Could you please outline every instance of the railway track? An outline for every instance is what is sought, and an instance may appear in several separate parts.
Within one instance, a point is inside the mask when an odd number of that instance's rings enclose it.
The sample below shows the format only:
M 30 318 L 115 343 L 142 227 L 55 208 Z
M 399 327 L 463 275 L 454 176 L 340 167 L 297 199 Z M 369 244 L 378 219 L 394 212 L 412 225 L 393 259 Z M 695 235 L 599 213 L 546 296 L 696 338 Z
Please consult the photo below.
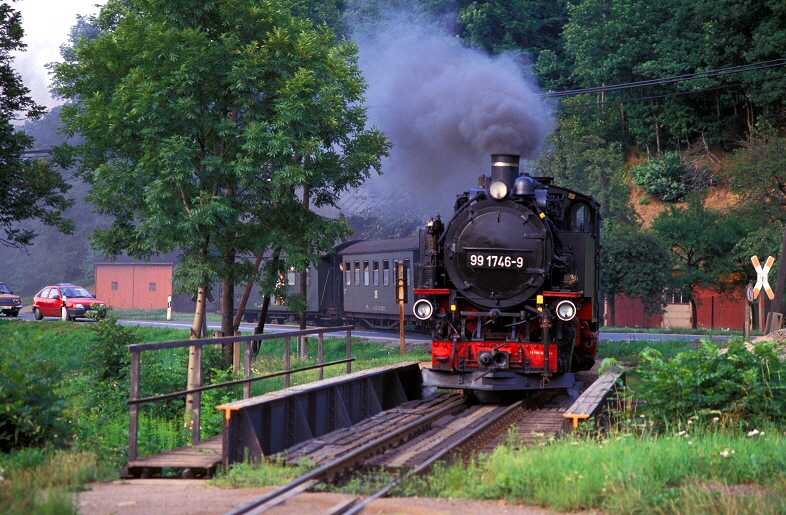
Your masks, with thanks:
M 333 482 L 359 469 L 373 473 L 377 479 L 384 476 L 383 485 L 373 494 L 364 498 L 356 498 L 335 507 L 328 512 L 332 515 L 360 513 L 366 505 L 383 496 L 405 479 L 425 471 L 436 462 L 456 455 L 468 456 L 496 445 L 501 435 L 507 434 L 508 428 L 528 419 L 537 419 L 549 412 L 539 407 L 554 400 L 554 392 L 542 392 L 529 400 L 503 404 L 468 405 L 460 394 L 443 394 L 424 400 L 412 401 L 382 413 L 350 428 L 343 429 L 306 442 L 289 449 L 283 459 L 292 464 L 306 462 L 316 465 L 315 469 L 226 515 L 256 515 L 267 512 L 294 496 L 322 482 Z

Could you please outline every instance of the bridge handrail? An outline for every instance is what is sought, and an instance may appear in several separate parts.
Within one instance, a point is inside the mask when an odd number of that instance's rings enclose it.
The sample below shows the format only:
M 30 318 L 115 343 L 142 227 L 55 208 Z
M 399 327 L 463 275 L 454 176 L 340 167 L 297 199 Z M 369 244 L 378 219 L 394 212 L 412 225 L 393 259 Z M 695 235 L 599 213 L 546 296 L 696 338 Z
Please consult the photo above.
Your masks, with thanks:
M 285 379 L 285 388 L 290 386 L 290 374 L 302 371 L 318 368 L 318 379 L 323 379 L 323 367 L 346 363 L 346 374 L 351 373 L 351 363 L 354 359 L 351 355 L 351 331 L 355 326 L 348 325 L 336 327 L 324 327 L 302 330 L 241 336 L 234 336 L 203 339 L 133 344 L 126 346 L 131 354 L 130 373 L 129 424 L 128 457 L 129 462 L 137 458 L 139 417 L 139 404 L 185 395 L 191 395 L 192 405 L 191 444 L 196 445 L 200 440 L 200 427 L 201 391 L 221 387 L 243 384 L 243 399 L 250 398 L 250 383 L 257 380 L 284 375 Z M 147 351 L 183 347 L 190 347 L 194 355 L 194 366 L 197 371 L 197 387 L 189 390 L 174 392 L 153 397 L 140 398 L 140 385 L 141 353 Z M 244 343 L 244 379 L 215 385 L 201 386 L 201 351 L 203 346 L 236 343 Z M 284 342 L 284 371 L 251 379 L 251 342 L 283 338 Z M 318 337 L 318 365 L 291 370 L 290 343 L 292 337 L 306 336 L 315 333 Z M 346 331 L 346 359 L 324 364 L 324 349 L 323 345 L 324 333 Z

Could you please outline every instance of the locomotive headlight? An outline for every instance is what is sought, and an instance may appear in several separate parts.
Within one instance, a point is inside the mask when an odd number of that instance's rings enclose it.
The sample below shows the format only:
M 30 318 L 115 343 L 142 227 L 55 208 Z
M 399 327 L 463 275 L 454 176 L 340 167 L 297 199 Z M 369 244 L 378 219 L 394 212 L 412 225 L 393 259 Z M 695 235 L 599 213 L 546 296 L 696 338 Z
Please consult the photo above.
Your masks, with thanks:
M 557 304 L 556 311 L 558 318 L 564 321 L 569 321 L 573 319 L 576 315 L 577 309 L 575 304 L 571 301 L 567 300 L 563 300 Z
M 507 184 L 501 181 L 495 181 L 490 184 L 489 189 L 489 193 L 491 197 L 497 200 L 501 200 L 508 196 L 508 188 Z
M 413 307 L 413 311 L 415 316 L 420 320 L 425 320 L 429 319 L 432 315 L 434 311 L 433 306 L 431 302 L 425 299 L 421 299 L 416 301 Z

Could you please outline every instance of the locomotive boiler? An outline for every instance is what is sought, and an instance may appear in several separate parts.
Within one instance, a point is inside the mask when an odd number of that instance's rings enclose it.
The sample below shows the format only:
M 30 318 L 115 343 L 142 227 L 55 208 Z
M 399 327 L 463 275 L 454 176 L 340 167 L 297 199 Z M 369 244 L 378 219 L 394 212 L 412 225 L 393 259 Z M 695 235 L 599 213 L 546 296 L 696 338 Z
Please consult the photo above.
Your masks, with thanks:
M 519 155 L 492 155 L 491 177 L 481 176 L 477 187 L 458 195 L 452 218 L 445 224 L 437 215 L 420 232 L 420 257 L 413 309 L 416 318 L 429 322 L 432 333 L 432 363 L 423 372 L 424 385 L 470 391 L 514 391 L 550 388 L 569 388 L 575 383 L 574 372 L 591 369 L 597 353 L 598 310 L 599 205 L 590 197 L 553 184 L 551 178 L 535 177 L 519 172 Z

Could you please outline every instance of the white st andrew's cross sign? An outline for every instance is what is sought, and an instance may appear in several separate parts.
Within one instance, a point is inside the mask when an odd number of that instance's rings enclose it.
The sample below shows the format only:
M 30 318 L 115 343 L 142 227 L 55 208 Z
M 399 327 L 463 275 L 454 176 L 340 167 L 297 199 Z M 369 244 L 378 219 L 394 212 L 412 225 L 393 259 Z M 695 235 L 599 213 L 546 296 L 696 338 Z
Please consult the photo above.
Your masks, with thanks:
M 774 299 L 774 293 L 768 282 L 767 276 L 774 262 L 774 258 L 770 255 L 767 259 L 764 266 L 762 267 L 757 256 L 752 256 L 751 260 L 757 274 L 757 281 L 753 290 L 753 297 L 754 299 L 758 298 L 760 292 L 763 288 L 770 300 Z

